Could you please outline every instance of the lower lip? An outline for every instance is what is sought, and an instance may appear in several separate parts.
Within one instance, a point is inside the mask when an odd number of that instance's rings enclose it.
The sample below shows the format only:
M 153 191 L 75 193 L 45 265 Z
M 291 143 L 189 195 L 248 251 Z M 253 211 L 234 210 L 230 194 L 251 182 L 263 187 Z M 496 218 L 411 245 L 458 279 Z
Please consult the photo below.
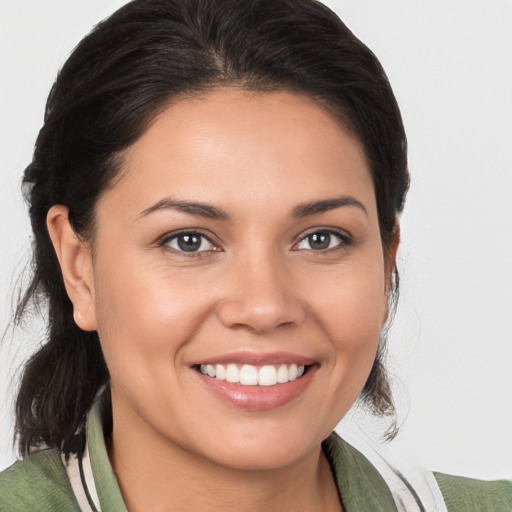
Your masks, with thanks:
M 207 388 L 228 403 L 242 409 L 257 411 L 268 410 L 280 407 L 299 397 L 305 390 L 310 383 L 318 368 L 318 365 L 311 365 L 303 376 L 293 381 L 272 386 L 246 386 L 236 383 L 232 383 L 207 376 L 195 370 L 197 375 Z

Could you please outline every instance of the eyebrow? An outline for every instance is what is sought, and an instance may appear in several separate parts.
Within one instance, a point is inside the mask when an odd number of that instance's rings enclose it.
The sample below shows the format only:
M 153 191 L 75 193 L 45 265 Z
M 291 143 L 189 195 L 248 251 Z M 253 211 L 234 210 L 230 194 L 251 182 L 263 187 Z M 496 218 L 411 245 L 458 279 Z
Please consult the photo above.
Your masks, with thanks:
M 304 217 L 329 211 L 340 207 L 351 206 L 358 208 L 364 212 L 367 217 L 368 213 L 364 205 L 354 197 L 344 195 L 337 197 L 311 202 L 301 204 L 294 208 L 292 214 L 295 217 Z
M 141 212 L 140 217 L 146 216 L 156 211 L 168 209 L 175 209 L 192 215 L 210 219 L 229 220 L 229 214 L 220 208 L 204 203 L 176 200 L 170 197 L 166 197 Z
M 144 217 L 156 211 L 168 209 L 173 209 L 196 216 L 210 219 L 227 220 L 231 219 L 226 211 L 220 208 L 205 203 L 177 200 L 170 197 L 166 197 L 141 212 L 140 217 Z M 361 202 L 352 196 L 339 196 L 337 197 L 305 203 L 296 206 L 292 211 L 292 217 L 300 218 L 329 211 L 337 208 L 349 206 L 357 207 L 367 215 L 367 210 Z

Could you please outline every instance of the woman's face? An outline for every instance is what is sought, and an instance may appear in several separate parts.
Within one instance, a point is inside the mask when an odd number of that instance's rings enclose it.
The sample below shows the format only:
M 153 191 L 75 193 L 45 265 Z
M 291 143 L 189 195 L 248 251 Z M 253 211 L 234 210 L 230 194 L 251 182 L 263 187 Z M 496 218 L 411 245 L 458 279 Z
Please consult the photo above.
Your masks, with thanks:
M 226 88 L 170 105 L 126 153 L 121 179 L 99 199 L 91 282 L 91 307 L 86 314 L 98 330 L 111 378 L 115 431 L 162 449 L 178 449 L 232 468 L 269 468 L 287 465 L 320 445 L 358 397 L 370 372 L 387 309 L 387 279 L 372 180 L 361 145 L 326 111 L 305 97 L 285 92 L 252 93 Z

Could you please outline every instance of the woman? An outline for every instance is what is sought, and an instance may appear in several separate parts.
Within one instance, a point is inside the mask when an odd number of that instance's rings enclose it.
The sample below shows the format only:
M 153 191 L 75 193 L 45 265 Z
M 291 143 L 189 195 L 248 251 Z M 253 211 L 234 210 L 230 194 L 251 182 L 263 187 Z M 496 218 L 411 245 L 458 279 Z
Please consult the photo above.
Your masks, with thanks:
M 359 453 L 330 432 L 358 398 L 380 415 L 392 414 L 393 406 L 381 358 L 386 343 L 382 333 L 395 292 L 395 258 L 399 240 L 398 221 L 408 184 L 405 137 L 398 108 L 382 68 L 371 52 L 325 7 L 309 1 L 134 1 L 120 10 L 84 39 L 63 68 L 52 91 L 33 160 L 25 173 L 34 235 L 36 272 L 21 308 L 40 292 L 49 302 L 48 342 L 27 365 L 16 405 L 20 452 L 28 457 L 1 475 L 2 505 L 11 510 L 197 510 L 389 510 L 404 509 L 404 494 Z M 428 481 L 434 501 L 441 502 L 438 484 L 450 509 L 508 510 L 512 502 L 510 483 L 481 484 L 438 475 Z M 419 507 L 421 490 L 410 489 L 408 497 Z

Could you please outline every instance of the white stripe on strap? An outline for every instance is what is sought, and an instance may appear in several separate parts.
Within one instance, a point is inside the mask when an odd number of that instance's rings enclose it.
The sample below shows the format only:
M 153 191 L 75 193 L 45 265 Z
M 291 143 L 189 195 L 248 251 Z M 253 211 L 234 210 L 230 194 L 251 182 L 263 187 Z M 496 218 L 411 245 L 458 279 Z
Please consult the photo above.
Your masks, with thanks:
M 80 508 L 81 512 L 95 512 L 89 502 L 86 491 L 84 488 L 80 472 L 80 464 L 76 453 L 70 453 L 66 461 L 66 457 L 65 453 L 61 453 L 61 458 L 67 474 L 69 481 L 78 504 Z

